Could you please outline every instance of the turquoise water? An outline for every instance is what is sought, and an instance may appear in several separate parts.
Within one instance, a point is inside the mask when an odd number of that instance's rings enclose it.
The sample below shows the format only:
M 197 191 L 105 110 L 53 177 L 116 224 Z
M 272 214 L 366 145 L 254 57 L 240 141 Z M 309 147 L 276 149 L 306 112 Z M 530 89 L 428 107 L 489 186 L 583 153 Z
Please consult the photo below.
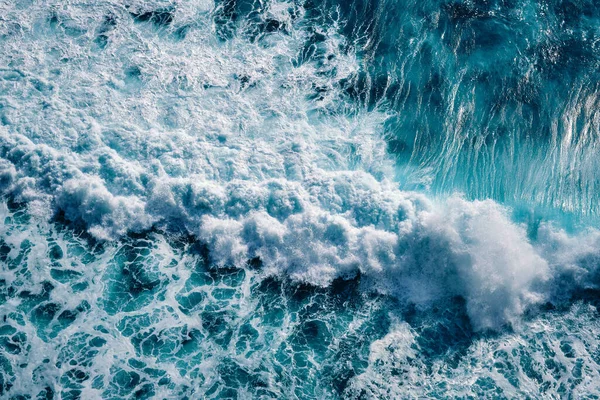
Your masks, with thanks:
M 0 399 L 257 398 L 298 399 L 349 398 L 595 398 L 600 395 L 599 288 L 598 172 L 600 125 L 600 5 L 593 1 L 493 1 L 479 2 L 317 1 L 8 0 L 0 5 L 0 228 Z

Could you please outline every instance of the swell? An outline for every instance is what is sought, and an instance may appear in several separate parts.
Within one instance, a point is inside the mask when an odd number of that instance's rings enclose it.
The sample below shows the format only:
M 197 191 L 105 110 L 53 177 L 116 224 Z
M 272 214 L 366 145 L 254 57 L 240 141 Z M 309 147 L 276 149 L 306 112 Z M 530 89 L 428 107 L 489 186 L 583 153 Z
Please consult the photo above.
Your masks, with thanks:
M 590 14 L 584 8 L 577 32 L 535 33 L 557 22 L 558 8 L 526 15 L 531 24 L 519 24 L 518 11 L 536 8 L 528 3 L 468 4 L 361 2 L 322 3 L 196 2 L 58 2 L 11 2 L 2 6 L 0 90 L 0 189 L 5 200 L 0 206 L 0 260 L 3 266 L 0 280 L 2 393 L 79 397 L 236 397 L 345 398 L 468 395 L 483 397 L 588 394 L 598 389 L 585 375 L 596 376 L 599 232 L 587 226 L 572 234 L 544 219 L 517 223 L 508 205 L 519 200 L 589 215 L 595 212 L 594 144 L 597 133 L 597 88 L 592 84 L 596 59 Z M 581 51 L 581 60 L 553 51 L 547 40 L 555 40 L 561 52 Z M 527 73 L 514 51 L 537 61 Z M 593 47 L 576 50 L 583 31 Z M 447 195 L 458 188 L 466 195 Z
M 342 29 L 359 51 L 362 69 L 343 86 L 353 98 L 372 108 L 382 106 L 395 111 L 386 124 L 388 147 L 398 161 L 398 178 L 405 187 L 416 188 L 438 194 L 462 191 L 471 199 L 492 198 L 507 204 L 535 206 L 546 211 L 560 210 L 583 223 L 598 213 L 597 147 L 599 132 L 599 55 L 597 26 L 600 16 L 595 1 L 569 1 L 558 0 L 542 3 L 523 1 L 492 1 L 456 2 L 452 1 L 398 2 L 392 1 L 326 2 L 337 18 L 347 22 Z

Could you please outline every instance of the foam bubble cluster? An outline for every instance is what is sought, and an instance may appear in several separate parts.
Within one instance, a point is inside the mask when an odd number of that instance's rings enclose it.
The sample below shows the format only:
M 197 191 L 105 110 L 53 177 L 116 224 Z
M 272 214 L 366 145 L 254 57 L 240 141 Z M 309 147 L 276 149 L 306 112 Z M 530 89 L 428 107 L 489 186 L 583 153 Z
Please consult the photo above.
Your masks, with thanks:
M 14 106 L 3 108 L 2 162 L 3 192 L 50 217 L 58 212 L 66 219 L 83 225 L 96 239 L 114 240 L 129 232 L 142 232 L 153 227 L 182 230 L 207 244 L 212 262 L 221 266 L 243 265 L 248 259 L 259 258 L 267 271 L 286 274 L 298 280 L 326 287 L 335 277 L 349 277 L 359 272 L 372 279 L 377 287 L 421 303 L 449 294 L 466 295 L 476 326 L 496 327 L 521 314 L 526 306 L 542 299 L 531 286 L 546 277 L 547 265 L 529 245 L 523 229 L 512 224 L 500 206 L 490 202 L 470 203 L 457 198 L 437 205 L 418 194 L 400 191 L 391 179 L 392 168 L 383 137 L 385 112 L 363 110 L 349 104 L 338 84 L 361 67 L 333 26 L 320 32 L 290 12 L 301 13 L 301 8 L 274 6 L 284 17 L 267 7 L 262 18 L 283 18 L 289 32 L 268 32 L 252 41 L 241 35 L 224 42 L 215 36 L 212 15 L 201 5 L 189 15 L 173 10 L 171 23 L 164 26 L 153 20 L 141 21 L 132 16 L 133 11 L 114 4 L 71 6 L 61 12 L 50 6 L 31 5 L 30 13 L 8 9 L 9 15 L 33 27 L 12 34 L 21 40 L 5 39 L 12 66 L 3 82 L 6 100 Z M 299 60 L 308 45 L 313 55 Z M 107 37 L 100 45 L 96 40 L 100 31 Z M 185 28 L 185 37 L 174 36 L 176 30 Z
M 364 70 L 364 59 L 332 13 L 324 21 L 308 3 L 276 1 L 250 5 L 243 2 L 82 2 L 9 2 L 1 6 L 0 43 L 0 189 L 2 195 L 0 241 L 1 365 L 0 393 L 68 398 L 232 397 L 294 397 L 301 398 L 438 396 L 450 388 L 460 395 L 513 396 L 595 389 L 582 373 L 597 367 L 591 358 L 598 346 L 584 332 L 597 332 L 593 310 L 572 300 L 590 300 L 597 289 L 597 264 L 600 235 L 595 229 L 572 235 L 546 222 L 530 227 L 512 220 L 511 210 L 492 200 L 471 201 L 458 194 L 436 198 L 403 189 L 395 179 L 395 160 L 388 154 L 387 129 L 393 111 L 383 101 L 375 106 L 354 101 L 346 86 Z M 570 332 L 577 337 L 565 356 L 544 347 Z M 475 370 L 486 370 L 470 388 L 455 383 Z M 428 327 L 441 309 L 448 310 L 435 333 Z M 561 313 L 541 315 L 539 309 L 563 306 Z M 515 330 L 507 336 L 487 337 L 505 329 Z M 502 367 L 489 360 L 504 357 Z M 525 340 L 537 348 L 524 349 Z M 535 328 L 539 336 L 523 332 Z

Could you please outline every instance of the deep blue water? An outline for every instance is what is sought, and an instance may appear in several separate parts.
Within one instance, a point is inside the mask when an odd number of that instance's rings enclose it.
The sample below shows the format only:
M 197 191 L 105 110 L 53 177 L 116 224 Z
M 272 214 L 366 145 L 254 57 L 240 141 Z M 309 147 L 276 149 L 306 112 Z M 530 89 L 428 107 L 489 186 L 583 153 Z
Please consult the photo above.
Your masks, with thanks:
M 0 0 L 0 399 L 214 399 L 595 398 L 600 397 L 600 229 L 600 3 L 596 1 L 450 1 L 100 0 Z

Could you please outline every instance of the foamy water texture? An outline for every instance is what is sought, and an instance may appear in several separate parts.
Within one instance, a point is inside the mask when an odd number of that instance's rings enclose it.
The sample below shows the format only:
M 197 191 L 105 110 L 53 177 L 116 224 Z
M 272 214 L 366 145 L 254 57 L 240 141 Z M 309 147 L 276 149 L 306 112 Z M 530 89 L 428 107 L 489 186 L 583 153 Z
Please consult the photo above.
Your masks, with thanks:
M 600 125 L 600 7 L 593 1 L 396 2 L 391 0 L 321 1 L 6 0 L 0 6 L 0 302 L 0 397 L 9 399 L 232 398 L 593 398 L 600 395 L 599 288 L 598 173 Z

